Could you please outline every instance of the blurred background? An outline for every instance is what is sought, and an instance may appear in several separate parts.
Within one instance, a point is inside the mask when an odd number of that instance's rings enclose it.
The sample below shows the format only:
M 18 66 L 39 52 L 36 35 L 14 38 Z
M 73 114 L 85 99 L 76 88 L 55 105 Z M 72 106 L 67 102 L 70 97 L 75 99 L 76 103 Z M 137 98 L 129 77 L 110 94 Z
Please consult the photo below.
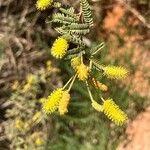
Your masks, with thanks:
M 109 88 L 104 94 L 113 98 L 128 115 L 129 119 L 128 123 L 122 127 L 117 127 L 102 114 L 95 111 L 91 106 L 89 98 L 85 86 L 82 82 L 76 82 L 71 92 L 72 98 L 69 107 L 69 113 L 62 117 L 57 114 L 57 113 L 44 118 L 41 112 L 41 102 L 50 92 L 66 83 L 73 72 L 70 67 L 68 62 L 58 61 L 51 57 L 50 52 L 50 48 L 53 42 L 58 35 L 53 29 L 51 25 L 45 22 L 47 19 L 55 10 L 51 8 L 45 11 L 40 12 L 36 10 L 35 6 L 36 0 L 0 0 L 0 150 L 79 150 L 150 150 L 150 145 L 149 141 L 150 137 L 150 71 L 150 0 L 107 0 L 90 0 L 94 17 L 94 26 L 87 38 L 93 43 L 105 42 L 105 46 L 101 52 L 99 58 L 101 62 L 107 64 L 122 65 L 129 69 L 130 73 L 128 77 L 121 81 L 117 81 L 100 78 Z M 79 5 L 79 1 L 69 0 L 60 1 L 65 5 L 71 5 L 78 11 Z

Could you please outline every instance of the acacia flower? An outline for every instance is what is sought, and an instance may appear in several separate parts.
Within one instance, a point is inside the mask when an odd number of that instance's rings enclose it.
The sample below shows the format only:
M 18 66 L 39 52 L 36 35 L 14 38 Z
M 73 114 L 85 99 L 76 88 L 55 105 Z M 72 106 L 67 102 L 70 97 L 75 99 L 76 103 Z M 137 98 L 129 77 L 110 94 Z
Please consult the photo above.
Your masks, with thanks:
M 46 9 L 50 6 L 51 6 L 51 5 L 53 1 L 54 0 L 37 0 L 36 5 L 37 9 L 41 10 L 45 10 Z
M 62 97 L 59 103 L 58 110 L 61 116 L 62 115 L 63 115 L 68 112 L 68 109 L 67 109 L 70 99 L 70 93 L 69 95 L 68 91 L 63 91 Z
M 114 101 L 112 99 L 109 99 L 105 100 L 102 106 L 104 114 L 110 119 L 116 123 L 114 124 L 121 125 L 127 120 L 127 115 L 117 106 L 119 105 L 116 105 Z
M 107 75 L 107 77 L 115 79 L 120 79 L 126 77 L 128 74 L 128 70 L 122 67 L 111 66 L 108 66 L 103 68 L 104 70 L 104 75 Z
M 63 91 L 61 88 L 58 88 L 58 89 L 52 92 L 50 96 L 48 96 L 48 97 L 43 103 L 43 111 L 46 113 L 52 113 L 53 112 L 58 108 L 59 104 L 60 101 L 62 97 Z
M 81 63 L 81 61 L 80 57 L 75 57 L 71 59 L 71 65 L 75 71 L 77 69 L 77 65 L 78 67 Z
M 56 57 L 57 58 L 61 58 L 66 54 L 68 47 L 69 47 L 68 42 L 65 38 L 61 37 L 59 37 L 59 38 L 55 40 L 51 49 L 51 52 L 52 56 Z
M 87 79 L 89 74 L 89 70 L 87 66 L 82 63 L 78 66 L 77 67 L 77 75 L 80 80 L 86 80 Z

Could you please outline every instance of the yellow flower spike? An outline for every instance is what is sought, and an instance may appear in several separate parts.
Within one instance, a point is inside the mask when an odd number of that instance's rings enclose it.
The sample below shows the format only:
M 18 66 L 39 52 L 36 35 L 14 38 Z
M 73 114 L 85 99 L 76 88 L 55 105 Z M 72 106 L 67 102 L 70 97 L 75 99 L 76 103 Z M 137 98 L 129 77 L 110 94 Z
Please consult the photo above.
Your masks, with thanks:
M 68 47 L 69 47 L 68 42 L 65 38 L 61 37 L 59 37 L 59 38 L 55 40 L 51 49 L 51 52 L 52 56 L 57 57 L 55 58 L 60 58 L 64 57 L 65 53 L 66 54 Z
M 99 112 L 102 112 L 103 110 L 103 109 L 102 105 L 98 104 L 94 99 L 92 102 L 92 107 Z
M 96 89 L 100 89 L 102 91 L 107 91 L 108 89 L 108 87 L 104 84 L 101 83 L 94 78 L 92 78 L 92 82 Z
M 53 1 L 54 0 L 37 0 L 36 5 L 37 9 L 40 10 L 44 10 L 48 8 L 48 7 L 52 5 Z
M 77 75 L 80 81 L 81 80 L 86 80 L 88 78 L 89 72 L 89 68 L 85 65 L 82 63 L 78 66 L 77 67 Z
M 114 101 L 112 99 L 109 99 L 105 100 L 102 106 L 104 114 L 110 119 L 113 121 L 114 121 L 115 124 L 120 125 L 124 124 L 125 123 L 127 119 L 127 115 L 120 109 L 118 105 L 116 105 Z
M 58 108 L 59 104 L 60 101 L 62 97 L 63 91 L 61 88 L 58 89 L 52 92 L 50 96 L 48 96 L 48 97 L 43 103 L 43 111 L 48 114 L 48 113 L 52 113 L 53 112 Z
M 76 58 L 72 58 L 71 61 L 71 65 L 75 71 L 77 69 L 77 65 L 78 67 L 81 63 L 81 58 L 79 57 L 74 57 Z
M 105 67 L 103 68 L 104 72 L 104 76 L 105 75 L 110 78 L 116 79 L 120 79 L 126 77 L 128 74 L 128 70 L 122 67 L 110 66 Z
M 68 91 L 64 91 L 62 95 L 62 97 L 59 103 L 58 112 L 59 110 L 60 115 L 63 115 L 68 112 L 68 107 L 67 109 L 70 99 L 70 93 L 69 95 Z

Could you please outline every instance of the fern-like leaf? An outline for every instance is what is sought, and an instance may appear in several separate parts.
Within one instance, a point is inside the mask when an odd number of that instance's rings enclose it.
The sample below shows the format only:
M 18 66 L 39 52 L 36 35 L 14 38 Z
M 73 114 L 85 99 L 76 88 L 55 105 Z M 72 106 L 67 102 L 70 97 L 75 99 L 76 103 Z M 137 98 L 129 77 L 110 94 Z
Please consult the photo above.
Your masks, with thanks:
M 69 24 L 71 25 L 66 25 L 62 27 L 62 29 L 63 31 L 68 33 L 80 35 L 84 35 L 90 32 L 89 25 L 87 24 L 83 24 L 73 23 Z
M 71 49 L 68 50 L 68 54 L 76 54 L 82 51 L 83 51 L 82 47 L 79 47 Z
M 71 23 L 70 25 L 66 26 L 66 29 L 79 29 L 77 30 L 81 29 L 79 30 L 84 29 L 88 29 L 89 28 L 89 24 L 85 23 L 84 24 L 76 23 Z
M 88 32 L 89 34 L 89 29 L 75 30 L 71 29 L 67 30 L 63 29 L 66 31 L 72 34 L 83 35 L 87 34 Z
M 91 8 L 87 0 L 80 0 L 80 2 L 82 9 L 83 13 L 84 21 L 90 25 L 91 27 L 93 24 L 93 19 L 91 11 Z
M 55 13 L 53 16 L 51 23 L 52 22 L 60 23 L 64 25 L 66 24 L 69 24 L 77 22 L 77 20 L 72 17 L 66 16 L 63 14 L 59 13 Z
M 73 7 L 72 7 L 68 9 L 60 8 L 59 10 L 64 14 L 73 18 L 77 21 L 79 21 L 79 17 L 73 12 L 75 11 Z
M 63 36 L 71 42 L 75 44 L 79 44 L 81 46 L 85 46 L 85 45 L 81 39 L 81 37 L 77 35 L 67 34 Z
M 92 59 L 93 68 L 95 68 L 99 71 L 102 71 L 103 69 L 103 65 L 99 63 L 99 61 L 95 59 Z
M 54 2 L 53 5 L 53 7 L 57 8 L 61 8 L 61 3 L 57 2 Z
M 65 60 L 69 60 L 73 58 L 77 57 L 81 54 L 79 53 L 75 54 L 68 54 L 65 58 Z
M 65 35 L 69 33 L 61 27 L 58 27 L 54 29 L 60 34 L 63 35 Z

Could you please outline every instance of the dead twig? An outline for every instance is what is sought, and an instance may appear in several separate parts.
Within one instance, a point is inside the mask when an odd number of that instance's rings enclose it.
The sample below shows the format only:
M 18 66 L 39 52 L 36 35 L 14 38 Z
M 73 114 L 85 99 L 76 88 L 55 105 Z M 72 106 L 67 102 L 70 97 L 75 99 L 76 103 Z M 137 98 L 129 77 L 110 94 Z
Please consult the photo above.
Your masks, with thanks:
M 146 19 L 134 8 L 132 7 L 123 0 L 118 0 L 116 1 L 124 5 L 126 9 L 132 13 L 137 19 L 138 17 L 138 20 L 142 22 L 142 23 L 146 28 L 150 29 L 150 23 L 148 23 Z

